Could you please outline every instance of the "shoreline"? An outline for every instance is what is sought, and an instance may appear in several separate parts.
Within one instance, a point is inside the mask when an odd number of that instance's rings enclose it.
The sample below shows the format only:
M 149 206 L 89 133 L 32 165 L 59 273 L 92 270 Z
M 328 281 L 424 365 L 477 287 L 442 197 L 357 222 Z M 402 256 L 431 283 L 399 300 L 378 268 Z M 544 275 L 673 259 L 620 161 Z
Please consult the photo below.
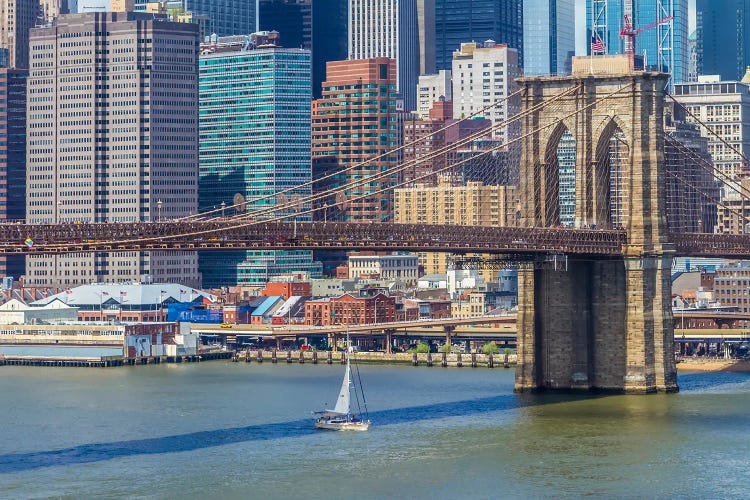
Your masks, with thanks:
M 709 360 L 689 358 L 684 358 L 676 365 L 678 371 L 707 372 L 723 372 L 750 373 L 750 361 L 746 360 L 724 359 L 713 359 Z

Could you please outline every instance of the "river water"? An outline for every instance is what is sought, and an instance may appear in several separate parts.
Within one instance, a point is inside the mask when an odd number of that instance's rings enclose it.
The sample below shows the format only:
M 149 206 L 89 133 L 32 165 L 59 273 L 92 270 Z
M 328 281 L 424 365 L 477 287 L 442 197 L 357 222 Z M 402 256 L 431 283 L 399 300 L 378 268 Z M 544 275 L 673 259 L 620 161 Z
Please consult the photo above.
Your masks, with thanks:
M 360 365 L 373 426 L 368 433 L 315 432 L 310 413 L 335 400 L 343 373 L 341 365 L 214 363 L 141 366 L 103 369 L 77 368 L 0 367 L 3 424 L 0 428 L 0 497 L 264 498 L 577 498 L 584 496 L 615 498 L 676 497 L 747 498 L 750 494 L 750 374 L 680 374 L 681 393 L 673 395 L 578 397 L 556 395 L 534 396 L 513 395 L 513 370 Z

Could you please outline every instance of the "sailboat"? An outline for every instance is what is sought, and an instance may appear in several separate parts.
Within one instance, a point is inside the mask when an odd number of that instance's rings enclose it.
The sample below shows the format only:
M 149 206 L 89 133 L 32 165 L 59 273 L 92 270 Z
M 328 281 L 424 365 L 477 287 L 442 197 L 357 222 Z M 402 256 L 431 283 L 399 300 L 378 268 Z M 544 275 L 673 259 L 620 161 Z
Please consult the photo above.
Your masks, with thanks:
M 343 380 L 336 404 L 333 410 L 324 410 L 316 413 L 318 416 L 315 421 L 315 427 L 319 429 L 342 431 L 367 431 L 371 424 L 370 420 L 366 418 L 367 414 L 367 409 L 361 382 L 357 369 L 357 382 L 359 382 L 359 391 L 352 381 L 350 360 L 353 352 L 349 340 L 348 331 L 347 334 L 346 368 Z M 351 393 L 354 392 L 359 407 L 359 396 L 361 395 L 365 418 L 363 419 L 351 412 Z

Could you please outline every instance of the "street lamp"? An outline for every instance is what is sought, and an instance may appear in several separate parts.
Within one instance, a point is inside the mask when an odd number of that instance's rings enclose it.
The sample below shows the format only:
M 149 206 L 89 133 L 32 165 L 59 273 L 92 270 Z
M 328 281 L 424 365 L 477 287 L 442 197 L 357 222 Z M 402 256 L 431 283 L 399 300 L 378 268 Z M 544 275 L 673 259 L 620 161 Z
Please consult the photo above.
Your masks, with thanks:
M 328 204 L 326 201 L 324 204 L 324 223 L 327 223 L 327 214 Z
M 159 221 L 160 223 L 161 217 L 162 200 L 160 198 L 157 202 L 157 206 L 158 214 L 157 221 Z
M 221 217 L 224 218 L 226 204 L 225 201 L 222 201 L 221 204 Z

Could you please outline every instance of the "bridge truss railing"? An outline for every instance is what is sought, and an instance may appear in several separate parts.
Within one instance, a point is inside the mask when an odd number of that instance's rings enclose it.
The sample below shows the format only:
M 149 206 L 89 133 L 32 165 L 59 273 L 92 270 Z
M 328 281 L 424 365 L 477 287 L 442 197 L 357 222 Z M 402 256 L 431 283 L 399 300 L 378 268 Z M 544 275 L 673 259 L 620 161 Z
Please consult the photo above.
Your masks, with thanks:
M 507 252 L 530 253 L 559 253 L 613 255 L 621 253 L 625 238 L 624 231 L 592 231 L 558 228 L 479 227 L 444 225 L 314 222 L 296 224 L 288 222 L 268 222 L 234 227 L 231 221 L 205 222 L 110 224 L 28 225 L 12 225 L 0 224 L 0 237 L 5 243 L 0 246 L 0 253 L 70 253 L 108 251 L 149 250 L 251 249 L 324 248 L 401 249 L 436 251 L 498 253 Z M 25 239 L 33 240 L 32 245 L 21 243 Z

